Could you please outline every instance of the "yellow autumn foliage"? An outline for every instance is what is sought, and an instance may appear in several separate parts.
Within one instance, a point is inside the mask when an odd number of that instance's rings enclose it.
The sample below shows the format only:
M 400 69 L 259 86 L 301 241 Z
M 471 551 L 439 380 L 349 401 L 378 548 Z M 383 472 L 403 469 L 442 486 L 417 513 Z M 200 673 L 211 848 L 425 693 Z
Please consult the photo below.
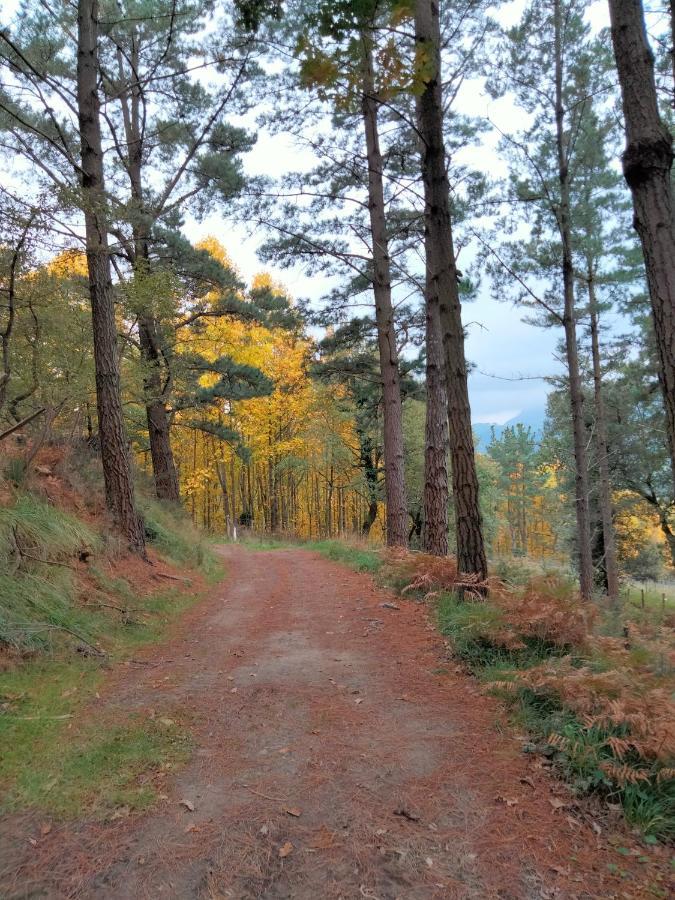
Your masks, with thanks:
M 175 421 L 173 447 L 180 474 L 183 493 L 196 521 L 212 530 L 232 532 L 233 526 L 310 537 L 324 537 L 360 530 L 367 506 L 359 468 L 355 467 L 355 449 L 358 443 L 352 418 L 339 405 L 342 388 L 319 385 L 307 372 L 316 348 L 309 336 L 277 327 L 271 328 L 230 315 L 211 318 L 198 335 L 178 335 L 178 349 L 189 349 L 212 361 L 228 355 L 234 362 L 258 368 L 275 386 L 271 394 L 242 400 L 222 400 L 213 416 L 215 424 L 235 431 L 239 438 L 229 441 L 203 431 L 181 427 L 180 414 Z M 253 278 L 252 289 L 283 293 L 283 288 L 264 271 Z M 213 237 L 198 245 L 229 266 L 227 252 Z M 217 376 L 208 374 L 201 379 L 204 387 L 214 383 Z M 371 533 L 374 538 L 382 531 L 377 523 Z M 206 300 L 217 300 L 216 292 Z

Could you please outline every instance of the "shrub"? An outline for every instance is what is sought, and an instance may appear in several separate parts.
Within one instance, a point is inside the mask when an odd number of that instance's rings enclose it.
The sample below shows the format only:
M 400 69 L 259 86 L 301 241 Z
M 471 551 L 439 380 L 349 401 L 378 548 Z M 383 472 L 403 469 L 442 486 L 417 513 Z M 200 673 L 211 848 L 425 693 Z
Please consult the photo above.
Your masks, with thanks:
M 580 600 L 574 580 L 559 574 L 524 577 L 523 569 L 503 570 L 511 584 L 493 577 L 487 599 L 462 600 L 452 588 L 459 580 L 453 561 L 417 555 L 388 553 L 388 564 L 405 593 L 416 592 L 436 601 L 440 630 L 452 640 L 453 649 L 489 687 L 509 702 L 522 726 L 530 730 L 556 759 L 558 764 L 579 792 L 595 791 L 623 804 L 627 819 L 649 834 L 665 840 L 675 837 L 675 704 L 667 679 L 675 667 L 675 628 L 660 610 L 658 618 L 645 612 L 638 621 L 631 621 L 632 609 L 608 611 L 603 622 L 598 608 Z
M 664 564 L 663 552 L 660 545 L 653 541 L 649 541 L 639 547 L 635 555 L 623 559 L 621 565 L 624 573 L 641 582 L 646 581 L 658 581 L 663 574 Z

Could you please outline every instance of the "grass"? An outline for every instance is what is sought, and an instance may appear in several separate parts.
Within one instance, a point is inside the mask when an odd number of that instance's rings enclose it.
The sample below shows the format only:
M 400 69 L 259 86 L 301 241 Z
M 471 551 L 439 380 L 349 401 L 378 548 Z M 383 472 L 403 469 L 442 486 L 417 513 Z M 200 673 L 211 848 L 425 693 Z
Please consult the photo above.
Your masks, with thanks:
M 101 666 L 92 660 L 44 658 L 0 675 L 0 783 L 3 787 L 0 810 L 4 812 L 27 808 L 35 808 L 60 817 L 80 815 L 105 815 L 115 808 L 143 809 L 154 800 L 156 793 L 152 783 L 139 781 L 139 776 L 151 770 L 177 765 L 187 757 L 190 745 L 187 733 L 169 719 L 143 720 L 135 716 L 125 716 L 120 722 L 90 714 L 75 730 L 71 723 L 82 720 L 83 709 L 96 702 L 96 693 L 105 678 Z
M 105 651 L 105 664 L 129 658 L 138 646 L 160 639 L 171 621 L 198 597 L 173 587 L 140 597 L 126 578 L 111 575 L 104 563 L 108 543 L 85 523 L 29 492 L 19 492 L 13 504 L 0 510 L 0 644 L 13 651 L 5 671 L 0 670 L 0 811 L 34 808 L 59 817 L 81 815 L 106 816 L 115 808 L 143 809 L 156 797 L 152 773 L 181 763 L 190 752 L 189 733 L 170 716 L 147 719 L 122 710 L 98 715 L 96 694 L 105 679 L 104 661 L 95 651 Z M 148 540 L 166 560 L 185 568 L 187 575 L 198 571 L 212 582 L 222 575 L 220 563 L 191 523 L 178 512 L 150 499 L 142 502 Z M 88 567 L 83 599 L 77 596 L 83 590 L 71 560 L 83 547 L 96 552 Z M 22 553 L 11 552 L 18 544 Z
M 138 784 L 138 774 L 183 761 L 189 750 L 189 737 L 181 727 L 122 713 L 114 721 L 87 714 L 88 708 L 97 702 L 96 694 L 105 678 L 102 660 L 77 654 L 63 647 L 30 658 L 14 669 L 0 673 L 0 810 L 35 807 L 63 817 L 82 813 L 102 815 L 118 805 L 141 810 L 157 796 L 151 783 Z M 111 619 L 98 612 L 91 619 L 99 625 L 109 662 L 129 657 L 137 647 L 160 639 L 171 621 L 197 597 L 166 590 L 142 599 L 134 596 L 128 584 L 118 579 L 115 594 L 111 591 L 103 597 L 134 600 L 137 618 L 126 625 L 121 617 Z M 73 731 L 72 725 L 85 717 L 83 724 Z
M 267 537 L 262 534 L 249 534 L 240 538 L 238 542 L 242 544 L 250 549 L 258 551 L 267 551 L 283 549 L 287 549 L 294 546 L 298 546 L 296 541 L 276 539 L 272 537 Z
M 73 516 L 27 492 L 18 495 L 13 505 L 0 508 L 0 642 L 18 648 L 41 650 L 50 644 L 55 631 L 75 630 L 88 640 L 93 637 L 87 615 L 74 607 L 75 587 L 73 574 L 66 560 L 83 549 L 96 550 L 101 548 L 101 539 L 90 527 Z
M 311 542 L 306 544 L 307 549 L 313 550 L 327 558 L 344 564 L 357 571 L 373 575 L 379 572 L 383 565 L 383 561 L 376 551 L 361 546 L 349 544 L 336 540 L 323 540 L 325 541 Z
M 146 539 L 160 554 L 177 565 L 184 565 L 202 572 L 209 581 L 216 581 L 223 573 L 219 562 L 209 546 L 208 541 L 181 509 L 172 504 L 162 502 L 158 500 L 141 496 L 138 505 L 144 519 Z
M 623 589 L 622 610 L 632 618 L 637 620 L 647 618 L 659 618 L 664 614 L 672 614 L 675 610 L 675 585 L 667 583 L 647 582 L 642 584 L 631 583 Z M 644 597 L 644 608 L 642 605 Z
M 122 606 L 138 606 L 133 588 L 125 579 L 107 576 L 98 562 L 99 557 L 105 558 L 105 539 L 81 520 L 33 494 L 20 492 L 11 506 L 0 507 L 0 643 L 21 650 L 45 650 L 64 642 L 82 641 L 94 644 L 109 637 L 116 626 L 110 615 L 101 613 L 107 597 L 115 596 Z M 165 504 L 145 498 L 143 507 L 148 543 L 170 562 L 193 571 L 199 571 L 211 584 L 222 577 L 222 565 L 186 516 Z M 70 560 L 85 549 L 95 554 L 88 568 L 100 591 L 100 595 L 89 596 L 90 605 L 79 604 L 76 574 Z M 146 606 L 144 613 L 160 613 L 179 604 L 177 592 L 164 592 L 157 595 L 154 608 Z M 146 634 L 152 633 L 145 619 Z
M 86 524 L 72 515 L 30 493 L 26 492 L 18 495 L 16 501 L 12 506 L 0 507 L 0 545 L 4 563 L 9 565 L 8 552 L 12 545 L 12 534 L 15 540 L 21 539 L 28 546 L 49 551 L 51 557 L 61 557 L 70 555 L 83 548 L 93 550 L 101 547 L 100 537 Z
M 622 805 L 627 820 L 647 836 L 666 841 L 675 839 L 675 781 L 658 781 L 658 768 L 633 751 L 617 760 L 610 743 L 613 738 L 630 738 L 630 728 L 623 724 L 588 727 L 553 688 L 534 688 L 519 678 L 529 670 L 567 653 L 573 665 L 584 665 L 592 672 L 609 672 L 610 662 L 587 648 L 563 647 L 522 635 L 518 647 L 510 648 L 497 638 L 508 622 L 504 610 L 489 601 L 478 603 L 463 602 L 451 593 L 442 593 L 437 601 L 438 626 L 441 632 L 451 640 L 455 654 L 468 664 L 473 673 L 507 704 L 517 725 L 530 733 L 537 743 L 532 747 L 553 756 L 560 771 L 579 794 L 596 792 Z M 602 767 L 619 763 L 648 776 L 648 780 L 619 783 Z

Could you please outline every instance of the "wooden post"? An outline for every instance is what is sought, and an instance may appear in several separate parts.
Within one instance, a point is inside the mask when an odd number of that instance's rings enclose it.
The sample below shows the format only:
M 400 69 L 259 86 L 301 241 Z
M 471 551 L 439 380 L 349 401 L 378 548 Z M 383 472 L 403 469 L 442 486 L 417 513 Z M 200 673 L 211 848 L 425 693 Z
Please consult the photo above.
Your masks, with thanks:
M 641 588 L 641 608 L 644 609 L 645 607 L 645 593 L 644 588 Z

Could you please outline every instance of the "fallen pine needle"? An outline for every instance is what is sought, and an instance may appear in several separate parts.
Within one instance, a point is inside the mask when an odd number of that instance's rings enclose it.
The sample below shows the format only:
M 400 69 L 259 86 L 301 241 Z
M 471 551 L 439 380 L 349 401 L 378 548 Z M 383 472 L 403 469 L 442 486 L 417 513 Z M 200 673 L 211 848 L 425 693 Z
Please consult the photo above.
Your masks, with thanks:
M 287 803 L 288 802 L 286 798 L 275 797 L 267 795 L 256 790 L 246 784 L 241 783 L 240 786 L 248 790 L 252 793 L 265 799 L 275 802 Z

